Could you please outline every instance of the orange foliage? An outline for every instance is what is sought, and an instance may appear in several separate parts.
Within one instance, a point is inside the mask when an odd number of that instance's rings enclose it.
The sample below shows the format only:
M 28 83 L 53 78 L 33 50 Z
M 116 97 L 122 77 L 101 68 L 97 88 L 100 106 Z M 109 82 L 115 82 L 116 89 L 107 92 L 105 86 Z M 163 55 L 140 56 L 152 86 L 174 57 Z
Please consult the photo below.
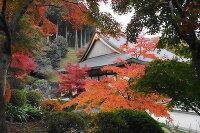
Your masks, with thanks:
M 62 16 L 64 20 L 67 20 L 72 22 L 73 23 L 72 28 L 72 29 L 76 30 L 77 29 L 82 29 L 83 24 L 87 25 L 91 25 L 94 23 L 92 22 L 87 20 L 87 16 L 86 14 L 88 11 L 86 7 L 85 7 L 83 3 L 81 3 L 81 0 L 79 0 L 79 4 L 78 6 L 75 4 L 74 4 L 73 0 L 68 0 L 70 1 L 65 3 L 68 8 L 66 9 L 65 10 L 66 14 L 65 12 L 65 15 Z
M 70 21 L 73 23 L 73 29 L 81 29 L 82 27 L 82 25 L 89 25 L 93 24 L 93 23 L 87 20 L 87 15 L 85 14 L 89 11 L 88 10 L 83 3 L 85 1 L 81 0 L 76 1 L 72 0 L 66 0 L 68 1 L 62 0 L 34 0 L 31 2 L 29 2 L 25 0 L 11 0 L 7 2 L 6 13 L 7 20 L 10 22 L 12 22 L 19 11 L 21 11 L 21 9 L 27 6 L 28 6 L 27 12 L 25 15 L 26 15 L 26 18 L 28 18 L 31 25 L 38 29 L 41 29 L 42 32 L 46 33 L 46 35 L 50 35 L 57 32 L 56 27 L 56 25 L 49 21 L 46 17 L 46 12 L 49 8 L 50 6 L 61 7 L 63 8 L 63 19 Z M 2 0 L 0 0 L 0 11 L 2 8 Z
M 129 82 L 133 79 L 140 78 L 143 73 L 144 75 L 144 71 L 145 65 L 135 64 L 126 64 L 124 68 L 122 68 L 114 66 L 106 66 L 101 69 L 103 71 L 112 71 L 118 73 L 117 78 L 113 77 L 115 76 L 109 77 L 105 77 L 100 81 L 99 81 L 95 79 L 87 79 L 86 82 L 85 88 L 87 88 L 86 91 L 81 94 L 76 98 L 71 101 L 64 104 L 63 107 L 70 106 L 78 102 L 78 104 L 75 110 L 85 105 L 87 105 L 87 107 L 83 110 L 88 113 L 90 112 L 90 111 L 99 107 L 101 111 L 111 111 L 123 108 L 127 108 L 135 110 L 145 111 L 148 110 L 156 116 L 166 117 L 170 120 L 170 117 L 167 111 L 166 105 L 158 104 L 157 103 L 157 102 L 162 101 L 168 101 L 167 99 L 163 97 L 158 95 L 152 94 L 145 95 L 144 93 L 140 92 L 139 92 L 135 89 L 130 89 L 130 86 L 134 84 L 134 82 Z
M 92 25 L 92 22 L 90 22 L 87 20 L 87 16 L 86 14 L 88 11 L 86 7 L 84 5 L 81 0 L 80 0 L 76 2 L 72 0 L 64 1 L 51 0 L 43 1 L 43 2 L 39 0 L 34 0 L 34 4 L 38 6 L 33 6 L 28 9 L 28 11 L 32 12 L 33 14 L 31 17 L 30 21 L 32 21 L 34 25 L 41 25 L 40 28 L 48 35 L 50 35 L 57 32 L 56 25 L 51 22 L 46 18 L 45 13 L 48 9 L 50 7 L 46 6 L 42 6 L 45 5 L 49 5 L 47 4 L 53 5 L 57 7 L 62 7 L 64 11 L 62 12 L 64 12 L 63 16 L 62 16 L 64 20 L 71 21 L 73 24 L 73 29 L 82 29 L 82 25 Z
M 28 9 L 28 11 L 32 12 L 33 14 L 29 16 L 31 18 L 29 19 L 33 26 L 33 28 L 39 29 L 42 32 L 46 33 L 48 35 L 52 35 L 50 34 L 55 33 L 57 32 L 56 27 L 56 25 L 51 22 L 47 19 L 45 13 L 46 15 L 46 11 L 50 8 L 47 6 L 41 6 L 46 4 L 45 3 L 41 3 L 36 1 L 33 2 L 38 5 L 37 7 L 33 7 Z M 41 26 L 38 26 L 39 25 Z
M 50 100 L 46 100 L 42 101 L 40 105 L 42 110 L 49 111 L 49 112 L 54 111 L 61 111 L 62 110 L 62 106 L 61 105 L 57 100 L 51 99 Z
M 10 85 L 8 81 L 6 81 L 6 87 L 5 98 L 5 102 L 6 104 L 9 103 L 9 102 L 11 98 L 11 90 Z
M 144 35 L 146 34 L 141 34 L 143 35 L 139 35 L 139 39 L 136 40 L 137 43 L 133 46 L 130 46 L 127 41 L 127 43 L 121 45 L 120 48 L 123 52 L 124 51 L 137 59 L 141 56 L 141 57 L 146 58 L 154 59 L 158 59 L 159 58 L 155 56 L 154 51 L 156 47 L 156 43 L 160 40 L 158 38 L 150 39 L 145 38 Z
M 100 69 L 103 71 L 112 72 L 117 74 L 117 76 L 105 77 L 105 75 L 101 81 L 99 81 L 96 79 L 86 79 L 86 86 L 85 84 L 86 91 L 80 94 L 79 96 L 64 104 L 63 107 L 70 106 L 74 104 L 74 103 L 78 103 L 75 110 L 84 106 L 84 111 L 88 113 L 92 112 L 93 109 L 98 109 L 101 111 L 111 111 L 123 108 L 134 109 L 132 110 L 148 111 L 152 113 L 156 116 L 165 117 L 171 120 L 171 119 L 168 113 L 167 105 L 159 104 L 159 102 L 168 102 L 168 99 L 156 94 L 146 94 L 137 90 L 134 86 L 138 79 L 144 74 L 144 70 L 146 66 L 145 64 L 127 64 L 125 60 L 118 59 L 116 63 L 120 63 L 124 64 L 124 67 L 110 66 L 106 66 Z M 158 39 L 148 40 L 142 37 L 138 41 L 137 39 L 138 44 L 131 48 L 127 45 L 120 46 L 126 53 L 133 54 L 131 55 L 139 59 L 139 56 L 143 56 L 143 58 L 147 58 L 156 59 L 157 57 L 153 54 L 154 52 L 155 44 Z

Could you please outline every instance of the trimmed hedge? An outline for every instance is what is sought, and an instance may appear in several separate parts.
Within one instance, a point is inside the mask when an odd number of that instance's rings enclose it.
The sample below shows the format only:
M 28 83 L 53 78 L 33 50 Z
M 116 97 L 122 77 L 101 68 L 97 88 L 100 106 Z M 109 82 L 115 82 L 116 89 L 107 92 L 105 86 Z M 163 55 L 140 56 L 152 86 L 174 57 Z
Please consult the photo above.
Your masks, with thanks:
M 163 133 L 163 132 L 160 126 L 159 127 L 159 123 L 156 121 L 150 116 L 146 113 L 134 110 L 128 109 L 120 109 L 122 110 L 118 110 L 114 112 L 114 113 L 122 119 L 126 121 L 126 122 L 129 127 L 128 126 L 128 131 L 132 131 L 132 133 Z
M 27 103 L 33 105 L 31 106 L 35 106 L 38 107 L 40 103 L 43 98 L 43 97 L 42 93 L 34 91 L 31 91 L 26 93 Z
M 94 118 L 94 125 L 96 125 L 94 130 L 95 133 L 123 133 L 128 132 L 128 126 L 125 120 L 124 120 L 119 117 L 117 117 L 115 113 L 111 112 L 104 112 L 97 114 Z
M 16 89 L 12 89 L 11 92 L 11 96 L 10 103 L 15 106 L 21 106 L 25 104 L 26 104 L 27 100 L 26 101 L 26 96 L 25 91 Z
M 112 112 L 104 112 L 97 114 L 94 118 L 94 123 L 95 127 L 94 127 L 92 132 L 95 133 L 163 133 L 163 131 L 157 122 L 146 113 L 138 111 L 136 111 L 128 109 L 123 109 Z
M 75 132 L 79 132 L 84 131 L 84 120 L 81 116 L 81 115 L 75 113 L 69 112 L 52 112 L 44 115 L 42 119 L 44 124 L 47 126 L 48 130 L 49 133 L 62 133 L 74 131 Z

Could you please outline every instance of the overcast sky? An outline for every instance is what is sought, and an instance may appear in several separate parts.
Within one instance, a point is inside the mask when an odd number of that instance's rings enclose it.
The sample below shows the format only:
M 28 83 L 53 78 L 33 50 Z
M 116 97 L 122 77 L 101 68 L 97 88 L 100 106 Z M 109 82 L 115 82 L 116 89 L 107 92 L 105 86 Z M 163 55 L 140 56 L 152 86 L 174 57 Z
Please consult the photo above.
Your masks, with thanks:
M 105 12 L 107 12 L 111 13 L 116 20 L 123 25 L 123 30 L 125 31 L 127 25 L 130 21 L 132 16 L 133 16 L 134 11 L 133 11 L 130 13 L 123 15 L 119 15 L 113 12 L 112 8 L 110 6 L 110 2 L 107 3 L 109 4 L 106 4 L 102 2 L 101 1 L 100 7 L 100 11 Z M 158 33 L 159 34 L 154 35 L 150 35 L 146 34 L 145 37 L 151 37 L 149 38 L 153 37 L 157 37 L 162 35 Z M 148 29 L 144 29 L 142 30 L 146 32 L 147 30 Z
M 125 28 L 130 21 L 131 19 L 131 15 L 132 17 L 133 13 L 125 14 L 126 15 L 121 15 L 115 14 L 109 5 L 111 4 L 109 4 L 110 2 L 107 4 L 106 4 L 102 2 L 100 5 L 102 5 L 100 7 L 100 11 L 104 12 L 108 12 L 111 13 L 116 20 L 123 25 L 123 29 L 125 29 Z

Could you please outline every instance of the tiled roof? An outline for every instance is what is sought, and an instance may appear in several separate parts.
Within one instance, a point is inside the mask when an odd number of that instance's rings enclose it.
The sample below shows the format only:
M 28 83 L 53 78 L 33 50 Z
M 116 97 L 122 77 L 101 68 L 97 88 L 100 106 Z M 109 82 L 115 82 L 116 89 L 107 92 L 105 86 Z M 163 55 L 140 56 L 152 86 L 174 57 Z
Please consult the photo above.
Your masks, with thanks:
M 164 59 L 162 58 L 164 57 L 168 59 L 171 59 L 176 58 L 180 61 L 188 61 L 188 59 L 184 58 L 182 58 L 169 51 L 168 51 L 165 49 L 155 49 L 153 53 L 156 56 L 160 59 Z M 118 48 L 123 44 L 126 43 L 126 38 L 124 37 L 120 37 L 116 39 L 112 37 L 106 37 L 102 35 L 100 35 L 103 39 L 110 43 L 113 47 Z M 139 60 L 145 61 L 149 62 L 153 60 L 152 59 L 144 58 L 146 59 L 139 58 Z M 135 45 L 134 43 L 130 43 L 129 41 L 128 45 L 129 43 L 129 47 L 134 47 Z
M 111 53 L 113 54 L 108 54 L 104 55 L 91 58 L 79 63 L 80 66 L 82 67 L 86 65 L 92 68 L 97 68 L 108 65 L 112 65 L 116 64 L 113 62 L 115 61 L 119 58 L 120 59 L 127 60 L 125 61 L 132 59 L 131 61 L 133 61 L 137 63 L 144 63 L 144 61 L 135 59 L 130 56 L 129 54 L 125 54 Z
M 112 54 L 108 54 L 91 58 L 79 63 L 81 67 L 85 66 L 86 65 L 93 68 L 97 68 L 108 65 L 112 65 L 116 64 L 112 62 L 116 61 L 118 57 L 119 58 L 127 61 L 131 59 L 131 61 L 138 63 L 151 62 L 152 60 L 153 59 L 145 58 L 144 58 L 141 56 L 137 59 L 128 54 L 122 54 L 114 53 Z M 173 53 L 164 49 L 155 49 L 155 51 L 153 52 L 158 58 L 163 59 L 171 59 L 176 58 L 180 61 L 187 61 L 189 60 L 185 58 L 181 58 L 177 56 Z M 102 35 L 100 35 L 101 38 L 107 42 L 113 47 L 117 49 L 121 46 L 119 45 L 126 43 L 126 38 L 122 37 L 116 39 L 112 37 L 106 37 Z M 132 43 L 130 43 L 128 44 L 132 47 L 136 44 Z

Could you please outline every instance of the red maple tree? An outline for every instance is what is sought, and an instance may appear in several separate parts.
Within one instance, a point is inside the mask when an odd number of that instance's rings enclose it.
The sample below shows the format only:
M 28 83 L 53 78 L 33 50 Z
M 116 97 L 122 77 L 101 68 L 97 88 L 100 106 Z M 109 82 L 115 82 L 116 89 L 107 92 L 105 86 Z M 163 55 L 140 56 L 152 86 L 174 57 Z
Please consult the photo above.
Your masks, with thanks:
M 28 56 L 23 53 L 15 53 L 13 54 L 12 55 L 12 60 L 10 66 L 10 67 L 14 70 L 7 72 L 11 75 L 17 78 L 22 78 L 20 79 L 25 78 L 23 77 L 30 73 L 30 71 L 35 69 L 36 67 L 35 63 L 32 59 L 32 58 Z
M 87 71 L 91 69 L 90 68 L 86 66 L 85 66 L 81 68 L 78 63 L 74 65 L 72 63 L 68 63 L 66 67 L 65 66 L 65 70 L 62 74 L 62 72 L 59 72 L 59 76 L 62 81 L 60 81 L 58 82 L 60 86 L 60 89 L 57 89 L 58 94 L 59 93 L 63 93 L 65 94 L 69 92 L 72 96 L 74 96 L 73 93 L 78 93 L 78 94 L 83 91 L 84 91 L 85 80 L 87 76 L 88 76 Z
M 27 70 L 34 70 L 36 67 L 34 62 L 31 58 L 27 56 L 22 53 L 14 53 L 13 55 L 12 53 L 12 58 L 11 67 L 16 67 L 21 68 Z

